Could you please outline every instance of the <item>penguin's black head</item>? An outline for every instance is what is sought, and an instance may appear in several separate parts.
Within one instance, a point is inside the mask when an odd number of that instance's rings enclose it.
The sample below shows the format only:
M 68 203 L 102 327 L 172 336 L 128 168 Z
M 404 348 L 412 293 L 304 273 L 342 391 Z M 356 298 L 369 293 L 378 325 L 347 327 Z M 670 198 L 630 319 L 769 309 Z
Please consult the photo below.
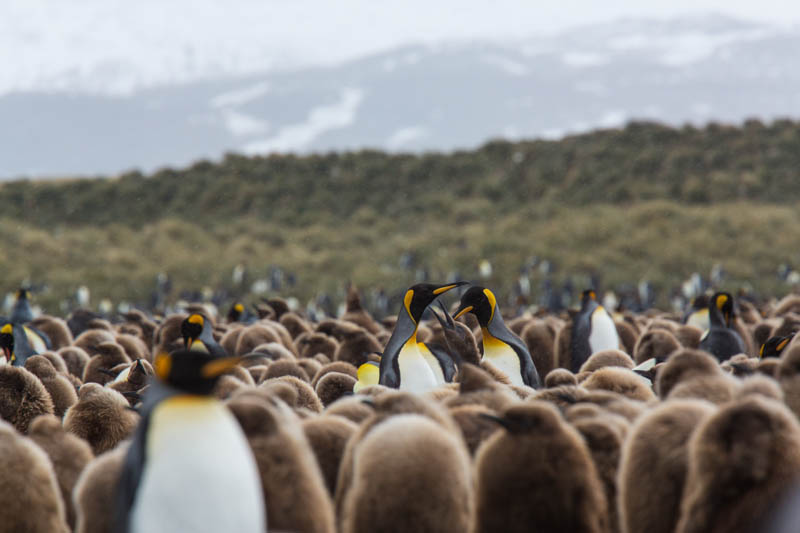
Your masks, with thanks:
M 719 312 L 723 318 L 726 326 L 730 327 L 731 320 L 734 315 L 734 301 L 732 296 L 726 292 L 717 292 L 710 298 L 708 306 L 710 312 Z
M 440 295 L 456 287 L 466 285 L 466 282 L 458 282 L 444 285 L 428 284 L 417 284 L 409 288 L 404 297 L 404 306 L 407 313 L 413 320 L 415 324 L 418 324 L 426 308 Z
M 759 358 L 779 357 L 783 351 L 792 339 L 793 335 L 788 336 L 775 336 L 768 339 L 761 347 L 759 351 Z
M 200 314 L 195 313 L 188 316 L 181 324 L 181 332 L 184 342 L 184 348 L 189 349 L 194 341 L 195 341 L 199 338 L 203 331 L 206 319 Z
M 241 357 L 230 357 L 220 358 L 206 352 L 187 350 L 181 350 L 170 353 L 162 352 L 154 359 L 154 370 L 158 379 L 176 389 L 190 394 L 205 395 L 211 394 L 216 383 L 220 376 L 240 363 L 242 359 Z
M 8 364 L 13 364 L 14 360 L 14 344 L 13 325 L 10 323 L 6 323 L 0 330 L 0 347 L 2 350 Z
M 17 290 L 16 295 L 16 299 L 19 300 L 27 300 L 29 295 L 29 290 L 25 288 L 21 288 Z
M 244 306 L 240 302 L 236 302 L 231 308 L 228 313 L 227 318 L 229 322 L 234 322 L 239 321 L 242 317 L 245 311 Z
M 592 289 L 588 289 L 583 291 L 581 300 L 583 308 L 588 304 L 593 301 L 597 301 L 597 296 L 596 292 Z
M 481 327 L 487 327 L 493 317 L 496 304 L 496 298 L 492 292 L 488 289 L 480 286 L 472 286 L 463 295 L 458 309 L 453 316 L 456 319 L 465 314 L 471 311 L 476 316 Z

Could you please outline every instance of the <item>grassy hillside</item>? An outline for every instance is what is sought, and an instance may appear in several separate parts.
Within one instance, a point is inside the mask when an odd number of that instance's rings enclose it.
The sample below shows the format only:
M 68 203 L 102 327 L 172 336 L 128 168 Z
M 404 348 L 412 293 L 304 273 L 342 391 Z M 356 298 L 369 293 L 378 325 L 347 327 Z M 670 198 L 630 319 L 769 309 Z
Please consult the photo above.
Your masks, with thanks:
M 299 284 L 290 291 L 304 298 L 323 290 L 335 293 L 348 278 L 363 286 L 399 290 L 413 281 L 413 271 L 400 268 L 400 254 L 410 252 L 439 280 L 455 269 L 467 278 L 474 277 L 479 259 L 490 258 L 496 270 L 492 286 L 507 289 L 524 261 L 534 254 L 557 264 L 556 278 L 599 272 L 606 286 L 649 278 L 664 292 L 695 270 L 706 273 L 715 262 L 722 262 L 730 275 L 731 289 L 746 280 L 760 291 L 785 291 L 774 274 L 779 263 L 800 261 L 800 123 L 781 121 L 766 125 L 753 121 L 740 128 L 717 126 L 675 129 L 653 124 L 634 123 L 622 130 L 602 131 L 556 141 L 492 142 L 474 151 L 416 156 L 372 152 L 256 158 L 229 155 L 219 164 L 200 162 L 185 170 L 163 170 L 149 177 L 134 172 L 114 179 L 77 179 L 54 182 L 13 182 L 1 186 L 0 234 L 5 252 L 0 260 L 0 290 L 10 290 L 23 279 L 49 282 L 51 290 L 38 299 L 51 306 L 82 282 L 93 288 L 93 298 L 145 300 L 159 271 L 169 272 L 177 288 L 228 285 L 233 265 L 244 263 L 253 277 L 265 276 L 271 264 L 295 273 Z

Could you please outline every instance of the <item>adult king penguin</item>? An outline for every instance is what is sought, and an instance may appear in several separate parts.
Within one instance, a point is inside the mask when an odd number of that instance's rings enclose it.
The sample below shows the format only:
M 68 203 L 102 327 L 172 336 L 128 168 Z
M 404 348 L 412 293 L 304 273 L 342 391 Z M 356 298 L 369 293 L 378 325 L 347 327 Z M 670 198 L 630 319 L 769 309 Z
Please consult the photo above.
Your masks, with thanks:
M 606 309 L 597 302 L 595 290 L 585 290 L 582 295 L 582 305 L 580 311 L 573 317 L 573 328 L 570 346 L 571 360 L 571 371 L 577 373 L 589 357 L 596 352 L 612 349 L 619 350 L 620 342 L 615 323 Z
M 184 341 L 184 347 L 188 350 L 207 352 L 217 357 L 226 357 L 227 353 L 217 342 L 213 336 L 211 323 L 201 314 L 195 313 L 188 316 L 181 324 L 181 334 Z
M 265 507 L 258 468 L 245 436 L 229 410 L 211 394 L 219 375 L 235 366 L 242 358 L 218 358 L 207 352 L 178 351 L 171 354 L 161 353 L 154 360 L 154 369 L 157 377 L 144 397 L 143 416 L 129 449 L 117 489 L 115 532 L 152 533 L 185 531 L 217 533 L 227 531 L 253 533 L 266 531 Z
M 456 319 L 470 311 L 476 316 L 482 331 L 483 341 L 483 354 L 482 361 L 487 360 L 508 376 L 513 385 L 525 385 L 539 389 L 541 384 L 539 375 L 528 350 L 524 342 L 505 326 L 494 295 L 490 289 L 474 285 L 463 294 L 459 307 L 454 315 Z
M 466 284 L 466 282 L 459 282 L 444 285 L 418 284 L 408 288 L 403 300 L 403 307 L 400 311 L 394 330 L 384 349 L 380 364 L 379 375 L 379 384 L 390 387 L 420 393 L 434 388 L 441 383 L 434 368 L 439 362 L 428 349 L 418 346 L 416 335 L 420 320 L 427 307 L 440 295 L 452 289 Z
M 0 329 L 0 348 L 5 358 L 5 362 L 14 366 L 24 366 L 25 361 L 30 357 L 40 352 L 31 346 L 29 335 L 33 334 L 26 327 L 18 324 L 6 323 Z
M 712 354 L 721 362 L 727 360 L 732 356 L 741 353 L 747 353 L 746 347 L 741 337 L 731 325 L 734 313 L 734 303 L 733 298 L 728 292 L 716 292 L 708 302 L 708 310 L 710 325 L 701 338 L 699 348 Z

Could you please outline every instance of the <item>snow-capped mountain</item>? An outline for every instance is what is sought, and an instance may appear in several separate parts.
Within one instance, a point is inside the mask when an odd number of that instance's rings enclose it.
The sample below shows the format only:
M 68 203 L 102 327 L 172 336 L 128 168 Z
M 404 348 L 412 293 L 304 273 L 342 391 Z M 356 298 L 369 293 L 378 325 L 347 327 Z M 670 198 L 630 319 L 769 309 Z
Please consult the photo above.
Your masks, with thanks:
M 650 119 L 673 124 L 740 121 L 752 117 L 766 119 L 800 116 L 800 71 L 797 67 L 800 31 L 743 22 L 718 15 L 661 21 L 627 20 L 566 31 L 554 36 L 503 43 L 457 43 L 433 46 L 410 46 L 337 65 L 282 72 L 243 75 L 206 67 L 201 80 L 153 87 L 124 81 L 136 74 L 136 64 L 106 64 L 95 85 L 68 83 L 69 72 L 46 91 L 30 89 L 0 94 L 0 173 L 2 177 L 104 173 L 182 165 L 200 158 L 218 158 L 225 152 L 256 154 L 372 148 L 400 151 L 443 150 L 473 147 L 491 138 L 556 137 L 593 128 L 618 126 L 631 119 Z

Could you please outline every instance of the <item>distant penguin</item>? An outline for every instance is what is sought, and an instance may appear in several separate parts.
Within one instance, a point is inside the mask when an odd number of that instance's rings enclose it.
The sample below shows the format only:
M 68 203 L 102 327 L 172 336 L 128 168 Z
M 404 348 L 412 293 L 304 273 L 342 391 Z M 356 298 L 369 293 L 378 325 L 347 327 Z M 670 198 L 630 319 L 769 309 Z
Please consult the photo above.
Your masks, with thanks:
M 582 365 L 592 354 L 602 350 L 620 349 L 620 341 L 616 326 L 611 316 L 605 308 L 597 302 L 596 293 L 592 290 L 585 290 L 582 296 L 582 307 L 574 319 L 570 344 L 571 363 L 570 370 L 577 373 Z
M 184 344 L 185 350 L 201 351 L 205 351 L 216 357 L 226 357 L 226 352 L 213 337 L 213 327 L 209 319 L 198 313 L 194 313 L 185 318 L 181 324 L 181 334 Z
M 403 306 L 398 315 L 398 320 L 381 358 L 379 384 L 390 387 L 413 392 L 425 392 L 442 383 L 438 381 L 431 364 L 420 349 L 417 340 L 417 332 L 423 313 L 438 296 L 452 289 L 465 284 L 464 282 L 443 285 L 417 284 L 408 289 L 403 300 Z
M 710 325 L 709 308 L 709 298 L 705 295 L 700 295 L 691 302 L 691 305 L 684 315 L 683 320 L 684 324 L 698 327 L 702 332 L 708 329 Z
M 0 328 L 0 349 L 2 349 L 6 363 L 15 366 L 24 366 L 25 361 L 30 357 L 39 353 L 39 351 L 34 349 L 29 341 L 25 326 L 18 324 L 7 323 Z
M 186 350 L 169 354 L 161 352 L 153 361 L 157 380 L 152 383 L 145 398 L 144 417 L 137 430 L 126 458 L 117 493 L 115 531 L 124 532 L 220 531 L 263 532 L 266 523 L 263 499 L 255 460 L 243 432 L 230 412 L 211 395 L 218 377 L 240 362 L 240 358 L 220 358 L 210 353 Z
M 494 294 L 489 289 L 474 285 L 463 294 L 459 307 L 454 315 L 456 319 L 467 313 L 471 313 L 475 315 L 481 328 L 484 348 L 482 361 L 487 361 L 507 376 L 513 385 L 519 386 L 524 385 L 538 389 L 541 385 L 540 377 L 525 343 L 505 326 Z
M 15 298 L 15 302 L 11 311 L 10 320 L 12 323 L 23 324 L 30 322 L 35 319 L 33 311 L 28 298 L 29 294 L 28 290 L 24 288 L 20 288 L 16 293 Z
M 699 348 L 712 354 L 721 362 L 726 360 L 732 356 L 741 353 L 747 353 L 746 345 L 739 334 L 733 329 L 732 324 L 734 305 L 733 297 L 729 294 L 724 292 L 718 292 L 713 295 L 709 301 L 708 306 L 710 325 L 701 339 Z

